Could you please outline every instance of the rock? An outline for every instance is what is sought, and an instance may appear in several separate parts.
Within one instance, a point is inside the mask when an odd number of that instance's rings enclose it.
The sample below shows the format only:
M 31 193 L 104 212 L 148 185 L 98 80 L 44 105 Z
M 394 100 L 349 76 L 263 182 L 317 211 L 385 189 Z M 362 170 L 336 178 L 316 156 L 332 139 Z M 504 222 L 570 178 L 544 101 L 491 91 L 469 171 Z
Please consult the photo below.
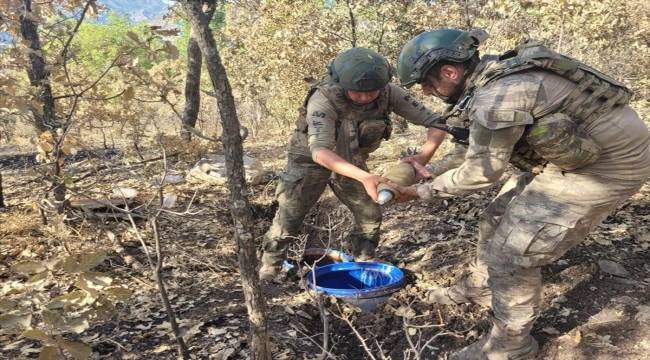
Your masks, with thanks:
M 621 297 L 616 297 L 611 299 L 610 301 L 612 302 L 625 304 L 628 305 L 633 305 L 633 306 L 638 304 L 638 301 L 635 299 L 629 296 L 619 296 Z
M 164 177 L 164 182 L 168 184 L 176 184 L 185 181 L 184 177 L 180 175 L 177 175 L 169 174 Z
M 553 302 L 558 303 L 564 303 L 568 301 L 567 297 L 563 295 L 561 295 L 554 299 L 553 298 Z
M 189 171 L 189 177 L 195 180 L 200 180 L 219 185 L 225 185 L 227 182 L 225 159 L 225 155 L 207 154 Z M 261 162 L 256 159 L 244 155 L 243 160 L 244 164 L 245 178 L 248 184 L 253 185 L 259 184 L 264 174 L 264 168 Z
M 610 260 L 598 260 L 598 265 L 602 271 L 615 276 L 626 278 L 631 275 L 629 271 L 625 269 L 622 265 Z

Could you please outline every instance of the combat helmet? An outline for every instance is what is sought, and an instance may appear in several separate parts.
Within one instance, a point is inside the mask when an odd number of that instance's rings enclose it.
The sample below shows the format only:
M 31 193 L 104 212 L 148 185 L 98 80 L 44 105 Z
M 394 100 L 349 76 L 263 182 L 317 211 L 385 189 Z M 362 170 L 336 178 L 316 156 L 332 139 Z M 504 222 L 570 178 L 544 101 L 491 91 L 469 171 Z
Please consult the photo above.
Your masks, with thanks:
M 489 36 L 485 31 L 477 29 L 469 32 L 455 29 L 440 29 L 422 33 L 411 40 L 404 46 L 397 60 L 397 71 L 401 85 L 408 88 L 417 83 L 423 81 L 428 71 L 438 62 L 444 60 L 456 62 L 462 62 L 471 58 L 476 52 L 479 45 L 486 40 Z
M 381 55 L 374 51 L 365 48 L 355 47 L 343 52 L 333 60 L 331 64 L 327 67 L 329 76 L 328 83 L 337 85 L 346 90 L 365 92 L 375 91 L 381 89 L 389 83 L 392 77 L 392 68 L 388 61 Z

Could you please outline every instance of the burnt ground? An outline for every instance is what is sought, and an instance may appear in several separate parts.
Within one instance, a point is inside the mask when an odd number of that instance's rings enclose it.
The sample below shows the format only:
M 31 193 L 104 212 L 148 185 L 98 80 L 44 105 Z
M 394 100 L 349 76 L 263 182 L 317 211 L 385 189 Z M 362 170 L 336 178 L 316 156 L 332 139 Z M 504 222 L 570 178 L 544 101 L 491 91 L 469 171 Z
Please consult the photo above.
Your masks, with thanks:
M 358 312 L 333 298 L 323 298 L 324 308 L 329 313 L 326 332 L 332 359 L 414 359 L 417 351 L 423 359 L 442 359 L 484 335 L 489 327 L 485 308 L 478 305 L 446 306 L 429 305 L 422 300 L 431 287 L 449 286 L 462 279 L 473 256 L 478 215 L 498 190 L 498 185 L 477 194 L 434 204 L 415 202 L 386 207 L 379 256 L 404 269 L 408 285 L 394 293 L 373 312 Z M 560 260 L 543 268 L 543 299 L 540 317 L 532 331 L 542 347 L 537 359 L 650 359 L 650 248 L 650 187 L 646 187 L 622 205 L 586 240 L 586 247 L 576 246 Z M 64 333 L 65 338 L 79 340 L 91 346 L 94 359 L 175 359 L 177 354 L 151 272 L 146 269 L 134 270 L 123 255 L 130 255 L 146 266 L 146 257 L 131 225 L 123 221 L 104 223 L 122 243 L 126 253 L 116 254 L 106 233 L 92 220 L 71 214 L 61 221 L 64 227 L 44 226 L 32 205 L 46 185 L 26 175 L 25 167 L 14 155 L 0 157 L 6 165 L 2 170 L 6 207 L 0 213 L 0 293 L 2 300 L 19 300 L 25 293 L 17 290 L 28 278 L 9 269 L 17 263 L 108 249 L 110 257 L 94 271 L 108 273 L 116 283 L 134 290 L 130 300 L 117 304 L 117 313 L 106 320 L 93 319 L 85 333 Z M 160 218 L 160 229 L 166 257 L 163 270 L 177 317 L 188 330 L 185 338 L 195 359 L 243 359 L 247 357 L 247 312 L 239 276 L 228 197 L 225 187 L 188 181 L 165 189 L 178 195 L 178 208 L 184 209 L 193 197 L 192 211 L 201 212 L 182 216 L 166 214 Z M 263 286 L 275 359 L 316 358 L 323 340 L 323 324 L 317 303 L 294 277 L 288 277 Z M 327 246 L 350 252 L 346 236 L 351 224 L 351 213 L 328 191 L 311 211 L 304 224 L 302 243 L 309 247 Z M 154 176 L 160 173 L 160 162 L 120 169 L 122 154 L 106 155 L 114 170 L 104 173 L 105 181 L 95 184 L 89 178 L 83 193 L 94 198 L 109 196 L 113 185 L 138 188 L 143 212 L 151 210 L 148 201 L 156 195 Z M 275 212 L 273 193 L 276 181 L 252 186 L 250 197 L 257 247 Z M 1 359 L 37 358 L 43 344 L 17 335 L 16 329 L 0 328 Z M 284 143 L 259 141 L 245 148 L 248 155 L 260 158 L 270 173 L 282 169 Z M 598 269 L 587 250 L 597 259 L 614 261 L 630 272 L 627 277 L 617 277 Z M 47 296 L 54 296 L 75 289 L 69 276 L 57 274 Z M 372 159 L 371 166 L 380 173 L 399 153 L 389 148 Z M 152 230 L 145 220 L 136 221 L 137 229 L 151 247 Z M 172 173 L 183 174 L 189 164 L 178 160 L 169 164 Z M 400 148 L 411 144 L 407 134 L 390 141 Z M 32 326 L 42 326 L 40 316 L 33 316 Z

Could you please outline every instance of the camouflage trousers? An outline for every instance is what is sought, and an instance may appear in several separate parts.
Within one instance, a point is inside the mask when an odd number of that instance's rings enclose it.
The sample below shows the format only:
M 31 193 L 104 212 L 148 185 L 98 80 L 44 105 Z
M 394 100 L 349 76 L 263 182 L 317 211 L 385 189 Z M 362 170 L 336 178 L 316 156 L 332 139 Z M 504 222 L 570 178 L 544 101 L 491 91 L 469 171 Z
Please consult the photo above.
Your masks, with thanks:
M 646 181 L 613 179 L 594 175 L 588 175 L 557 171 L 545 171 L 538 175 L 526 172 L 511 177 L 494 200 L 486 208 L 479 218 L 479 237 L 476 260 L 472 267 L 472 271 L 489 277 L 487 283 L 492 293 L 492 310 L 495 318 L 494 325 L 500 324 L 506 331 L 499 332 L 505 341 L 529 341 L 532 324 L 539 315 L 539 307 L 541 296 L 541 267 L 560 258 L 571 248 L 577 245 L 626 199 L 636 193 Z
M 337 176 L 336 180 L 330 180 L 331 171 L 313 162 L 298 162 L 290 160 L 284 172 L 280 174 L 280 179 L 276 192 L 279 207 L 271 226 L 264 236 L 262 261 L 264 265 L 278 266 L 285 260 L 287 250 L 299 233 L 303 221 L 308 212 L 329 185 L 333 192 L 352 213 L 355 221 L 354 226 L 349 236 L 352 243 L 354 256 L 367 255 L 372 257 L 379 240 L 379 231 L 382 220 L 382 216 L 380 206 L 372 200 L 361 183 L 353 179 L 341 176 Z

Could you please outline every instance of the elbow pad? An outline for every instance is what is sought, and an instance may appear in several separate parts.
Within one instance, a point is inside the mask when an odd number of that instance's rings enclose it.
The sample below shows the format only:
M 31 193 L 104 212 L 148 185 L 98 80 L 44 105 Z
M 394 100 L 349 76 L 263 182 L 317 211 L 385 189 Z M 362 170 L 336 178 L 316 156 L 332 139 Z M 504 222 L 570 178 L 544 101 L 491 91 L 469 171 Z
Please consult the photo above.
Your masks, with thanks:
M 560 113 L 556 113 L 544 117 L 536 121 L 527 131 L 526 140 L 537 154 L 549 162 L 559 167 L 564 170 L 572 170 L 592 164 L 597 161 L 602 151 L 600 146 L 589 134 L 567 115 Z

